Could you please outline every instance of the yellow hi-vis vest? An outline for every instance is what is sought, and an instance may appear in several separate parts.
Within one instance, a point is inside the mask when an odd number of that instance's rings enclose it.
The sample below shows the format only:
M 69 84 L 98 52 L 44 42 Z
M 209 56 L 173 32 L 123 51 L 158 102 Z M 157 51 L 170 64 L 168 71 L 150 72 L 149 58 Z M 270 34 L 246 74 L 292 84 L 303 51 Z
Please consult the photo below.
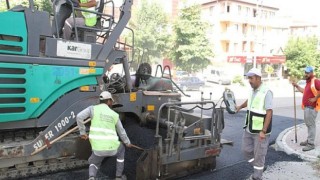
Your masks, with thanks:
M 259 133 L 263 128 L 266 115 L 265 103 L 265 99 L 266 95 L 269 90 L 265 85 L 261 84 L 254 98 L 252 100 L 253 91 L 251 91 L 247 102 L 247 113 L 245 121 L 245 125 L 244 128 L 248 128 L 249 132 L 252 133 Z M 266 133 L 268 134 L 271 132 L 272 122 L 273 121 L 271 121 Z
M 82 15 L 83 15 L 85 20 L 85 24 L 86 26 L 90 26 L 91 27 L 96 25 L 97 21 L 97 16 L 96 14 L 82 11 Z M 81 8 L 84 9 L 92 11 L 95 11 L 95 7 L 89 7 L 91 8 L 83 7 Z M 91 0 L 80 0 L 81 3 L 87 3 Z
M 317 78 L 312 78 L 311 81 L 311 90 L 314 96 L 317 96 L 319 93 L 316 88 L 315 85 L 315 79 Z M 318 98 L 316 102 L 316 106 L 315 109 L 316 111 L 320 111 L 320 98 Z M 305 106 L 302 101 L 302 109 L 306 108 L 305 107 Z
M 93 150 L 100 151 L 102 151 L 117 150 L 120 144 L 117 134 L 116 129 L 116 124 L 119 118 L 119 115 L 108 107 L 106 104 L 100 104 L 93 107 L 94 114 L 92 119 L 89 134 L 89 139 Z

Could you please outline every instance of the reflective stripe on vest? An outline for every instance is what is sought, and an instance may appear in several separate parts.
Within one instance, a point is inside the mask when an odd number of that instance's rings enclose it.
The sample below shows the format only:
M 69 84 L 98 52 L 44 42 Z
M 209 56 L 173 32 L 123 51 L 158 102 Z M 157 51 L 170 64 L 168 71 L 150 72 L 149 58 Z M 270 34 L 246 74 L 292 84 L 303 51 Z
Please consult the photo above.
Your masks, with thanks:
M 319 93 L 316 88 L 315 86 L 315 82 L 316 78 L 312 78 L 311 81 L 311 90 L 314 96 L 317 96 Z M 316 105 L 315 110 L 318 111 L 320 110 L 320 98 L 318 98 L 316 102 Z M 305 107 L 302 101 L 302 109 L 306 108 Z
M 265 104 L 265 99 L 266 95 L 269 90 L 265 85 L 261 84 L 261 85 L 254 98 L 252 100 L 253 91 L 251 91 L 247 102 L 247 113 L 245 121 L 245 128 L 248 127 L 250 133 L 259 133 L 263 128 L 266 115 Z M 271 133 L 271 126 L 269 126 L 267 133 Z
M 119 115 L 108 107 L 106 104 L 101 104 L 99 105 L 93 106 L 93 110 L 94 112 L 93 117 L 91 121 L 91 125 L 89 135 L 89 139 L 93 150 L 102 151 L 117 150 L 120 144 L 116 131 L 116 124 L 119 118 Z
M 82 15 L 84 16 L 85 21 L 85 25 L 88 26 L 92 27 L 92 26 L 96 25 L 97 21 L 97 16 L 96 14 L 82 11 Z M 95 7 L 91 7 L 89 8 L 85 7 L 81 7 L 81 8 L 86 10 L 95 11 Z M 87 3 L 91 0 L 80 0 L 81 3 Z

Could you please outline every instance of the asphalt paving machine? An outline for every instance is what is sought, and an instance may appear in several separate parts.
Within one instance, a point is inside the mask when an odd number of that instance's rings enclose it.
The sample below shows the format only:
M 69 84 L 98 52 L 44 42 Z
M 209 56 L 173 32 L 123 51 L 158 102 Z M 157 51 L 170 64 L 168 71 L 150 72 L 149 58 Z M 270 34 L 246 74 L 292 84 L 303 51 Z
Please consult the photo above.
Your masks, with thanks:
M 89 11 L 99 17 L 97 25 L 93 27 L 75 27 L 74 39 L 69 41 L 52 35 L 52 25 L 49 13 L 35 9 L 33 0 L 29 0 L 29 7 L 17 6 L 0 13 L 0 141 L 0 179 L 9 178 L 18 178 L 86 166 L 88 161 L 80 157 L 88 156 L 90 149 L 88 143 L 79 138 L 76 128 L 76 115 L 85 108 L 98 103 L 99 94 L 104 90 L 112 92 L 115 101 L 114 110 L 118 112 L 122 120 L 127 121 L 133 119 L 142 125 L 153 123 L 155 130 L 154 137 L 156 141 L 153 147 L 144 150 L 136 163 L 136 171 L 134 179 L 163 179 L 172 178 L 199 170 L 215 168 L 216 158 L 220 153 L 222 147 L 220 134 L 223 128 L 223 109 L 217 107 L 211 100 L 194 102 L 181 102 L 181 92 L 175 90 L 175 83 L 163 73 L 167 67 L 157 66 L 156 73 L 152 75 L 151 66 L 146 63 L 141 63 L 135 74 L 130 75 L 130 54 L 134 52 L 134 46 L 119 42 L 120 36 L 126 27 L 131 15 L 132 0 L 125 0 L 120 8 L 119 19 L 115 18 L 113 1 L 102 1 L 99 11 Z M 71 0 L 55 0 L 53 17 L 57 12 L 62 4 Z M 121 73 L 111 73 L 110 69 L 118 64 L 123 68 Z M 111 13 L 104 13 L 101 7 L 107 6 L 112 9 Z M 210 110 L 210 117 L 200 113 L 204 110 Z M 71 6 L 74 11 L 88 11 L 76 7 Z M 138 134 L 142 132 L 128 132 L 128 134 Z M 131 139 L 133 143 L 140 140 Z M 200 111 L 193 110 L 200 107 Z

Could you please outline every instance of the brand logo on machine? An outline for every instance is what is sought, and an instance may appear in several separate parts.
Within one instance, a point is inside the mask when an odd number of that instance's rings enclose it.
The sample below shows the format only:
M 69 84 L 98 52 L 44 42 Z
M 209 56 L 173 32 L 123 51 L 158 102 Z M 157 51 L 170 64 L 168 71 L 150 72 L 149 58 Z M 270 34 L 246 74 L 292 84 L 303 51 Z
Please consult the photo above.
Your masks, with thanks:
M 77 48 L 79 47 L 75 46 L 70 46 L 72 45 L 68 46 L 67 50 L 68 49 L 70 51 L 77 51 Z
M 68 57 L 79 58 L 90 59 L 91 57 L 91 45 L 87 44 L 73 42 L 65 41 L 64 41 L 60 40 L 62 41 L 57 41 L 57 56 Z

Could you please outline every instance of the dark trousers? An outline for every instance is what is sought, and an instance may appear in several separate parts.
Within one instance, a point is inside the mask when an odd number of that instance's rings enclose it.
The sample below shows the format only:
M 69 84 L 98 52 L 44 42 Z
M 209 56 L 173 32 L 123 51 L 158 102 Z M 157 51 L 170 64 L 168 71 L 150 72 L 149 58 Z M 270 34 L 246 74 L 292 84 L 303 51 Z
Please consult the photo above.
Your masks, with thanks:
M 52 22 L 52 31 L 54 36 L 57 37 L 57 32 L 60 36 L 62 33 L 62 29 L 67 18 L 69 18 L 72 12 L 72 8 L 71 5 L 64 3 L 66 4 L 62 4 L 59 10 L 54 18 Z M 57 20 L 58 30 L 58 32 L 57 31 L 56 24 L 55 20 Z

